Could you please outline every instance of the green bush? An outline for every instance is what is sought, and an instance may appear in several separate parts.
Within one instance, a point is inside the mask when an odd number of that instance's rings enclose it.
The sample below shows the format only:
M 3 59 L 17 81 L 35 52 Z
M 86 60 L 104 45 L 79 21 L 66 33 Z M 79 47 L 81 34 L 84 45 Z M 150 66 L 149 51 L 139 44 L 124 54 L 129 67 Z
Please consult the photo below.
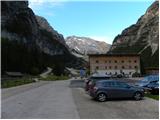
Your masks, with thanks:
M 5 80 L 1 81 L 1 88 L 7 88 L 21 85 L 30 83 L 35 82 L 34 80 L 29 77 L 22 77 L 24 78 L 19 78 L 15 79 Z
M 34 66 L 31 70 L 31 74 L 33 75 L 37 75 L 39 73 L 39 69 L 35 67 Z
M 91 70 L 87 69 L 86 74 L 87 75 L 89 76 L 90 75 L 90 71 Z
M 144 97 L 148 97 L 156 100 L 159 100 L 159 95 L 153 95 L 148 93 L 144 95 L 146 96 Z

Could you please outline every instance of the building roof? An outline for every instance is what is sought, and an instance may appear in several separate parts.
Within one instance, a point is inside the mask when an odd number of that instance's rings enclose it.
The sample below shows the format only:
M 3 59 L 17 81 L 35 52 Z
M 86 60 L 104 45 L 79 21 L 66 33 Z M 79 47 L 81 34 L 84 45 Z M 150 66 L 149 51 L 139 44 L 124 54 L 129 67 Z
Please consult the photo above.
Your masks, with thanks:
M 147 67 L 149 68 L 145 68 L 145 70 L 159 70 L 159 68 L 157 67 Z
M 89 57 L 94 57 L 107 56 L 141 56 L 138 54 L 88 54 Z
M 16 77 L 21 76 L 22 76 L 24 75 L 20 72 L 6 72 L 6 75 L 11 76 L 16 76 L 14 77 L 18 76 Z

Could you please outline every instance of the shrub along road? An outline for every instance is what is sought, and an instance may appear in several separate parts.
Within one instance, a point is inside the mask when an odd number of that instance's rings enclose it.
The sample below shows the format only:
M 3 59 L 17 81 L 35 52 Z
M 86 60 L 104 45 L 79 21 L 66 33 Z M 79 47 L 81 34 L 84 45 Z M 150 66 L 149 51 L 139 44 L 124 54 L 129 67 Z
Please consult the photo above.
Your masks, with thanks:
M 101 103 L 93 100 L 87 95 L 81 87 L 76 84 L 76 86 L 73 85 L 74 82 L 70 80 L 66 80 L 64 81 L 42 81 L 35 83 L 16 87 L 2 90 L 2 118 L 38 118 L 50 118 L 54 119 L 59 118 L 63 119 L 63 118 L 67 119 L 68 118 L 72 119 L 81 118 L 102 118 L 100 119 L 107 118 L 134 118 L 158 118 L 159 113 L 158 106 L 158 101 L 147 98 L 143 100 L 139 101 L 129 100 L 123 100 L 109 101 Z M 70 86 L 70 82 L 72 83 Z M 80 81 L 77 82 L 80 83 Z

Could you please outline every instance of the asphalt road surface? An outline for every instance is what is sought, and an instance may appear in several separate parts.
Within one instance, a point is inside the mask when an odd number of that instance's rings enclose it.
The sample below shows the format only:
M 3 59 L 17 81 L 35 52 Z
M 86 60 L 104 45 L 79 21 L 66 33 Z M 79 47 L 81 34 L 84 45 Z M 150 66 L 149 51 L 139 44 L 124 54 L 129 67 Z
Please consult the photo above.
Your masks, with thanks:
M 67 80 L 67 81 L 44 82 L 41 81 L 36 83 L 11 88 L 2 90 L 2 118 L 12 118 L 23 119 L 34 118 L 39 119 L 37 118 L 48 119 L 48 118 L 55 119 L 75 119 L 84 118 L 88 119 L 92 118 L 107 119 L 111 119 L 118 118 L 116 119 L 124 118 L 122 119 L 129 118 L 136 118 L 143 119 L 147 118 L 158 119 L 159 117 L 159 108 L 158 106 L 159 102 L 148 98 L 143 98 L 145 99 L 140 101 L 128 100 L 112 100 L 105 102 L 101 103 L 93 100 L 88 96 L 82 88 L 84 84 L 82 81 Z
M 70 82 L 71 81 L 57 81 L 53 82 L 49 82 L 47 83 L 45 82 L 41 83 L 43 82 L 34 83 L 34 85 L 25 85 L 25 89 L 30 88 L 24 92 L 24 91 L 23 87 L 16 87 L 11 90 L 2 90 L 2 113 L 2 118 L 6 118 L 10 119 L 14 118 L 21 119 L 28 119 L 36 118 L 49 119 L 49 118 L 56 119 L 60 119 L 58 118 L 64 119 L 71 118 L 75 119 L 80 117 L 79 116 L 72 96 L 72 92 L 69 86 Z M 13 90 L 18 92 L 18 94 L 15 94 L 15 92 L 12 92 L 15 95 L 11 95 L 11 91 Z M 3 97 L 4 96 L 9 96 L 6 94 L 10 94 L 9 97 Z M 19 92 L 22 91 L 22 93 Z

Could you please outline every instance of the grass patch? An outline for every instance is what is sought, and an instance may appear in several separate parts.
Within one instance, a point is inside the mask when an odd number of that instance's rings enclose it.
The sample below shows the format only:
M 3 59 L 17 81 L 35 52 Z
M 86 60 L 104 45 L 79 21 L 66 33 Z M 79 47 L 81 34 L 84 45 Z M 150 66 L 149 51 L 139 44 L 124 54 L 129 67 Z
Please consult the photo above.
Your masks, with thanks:
M 1 88 L 8 88 L 12 87 L 26 84 L 30 83 L 35 82 L 31 77 L 22 77 L 24 78 L 20 78 L 5 80 L 1 81 Z
M 49 75 L 45 78 L 42 78 L 41 76 L 40 80 L 50 81 L 61 80 L 68 80 L 70 78 L 67 76 L 57 76 L 53 75 Z
M 146 96 L 144 97 L 148 97 L 156 100 L 159 100 L 159 95 L 155 95 L 148 93 L 144 95 Z

